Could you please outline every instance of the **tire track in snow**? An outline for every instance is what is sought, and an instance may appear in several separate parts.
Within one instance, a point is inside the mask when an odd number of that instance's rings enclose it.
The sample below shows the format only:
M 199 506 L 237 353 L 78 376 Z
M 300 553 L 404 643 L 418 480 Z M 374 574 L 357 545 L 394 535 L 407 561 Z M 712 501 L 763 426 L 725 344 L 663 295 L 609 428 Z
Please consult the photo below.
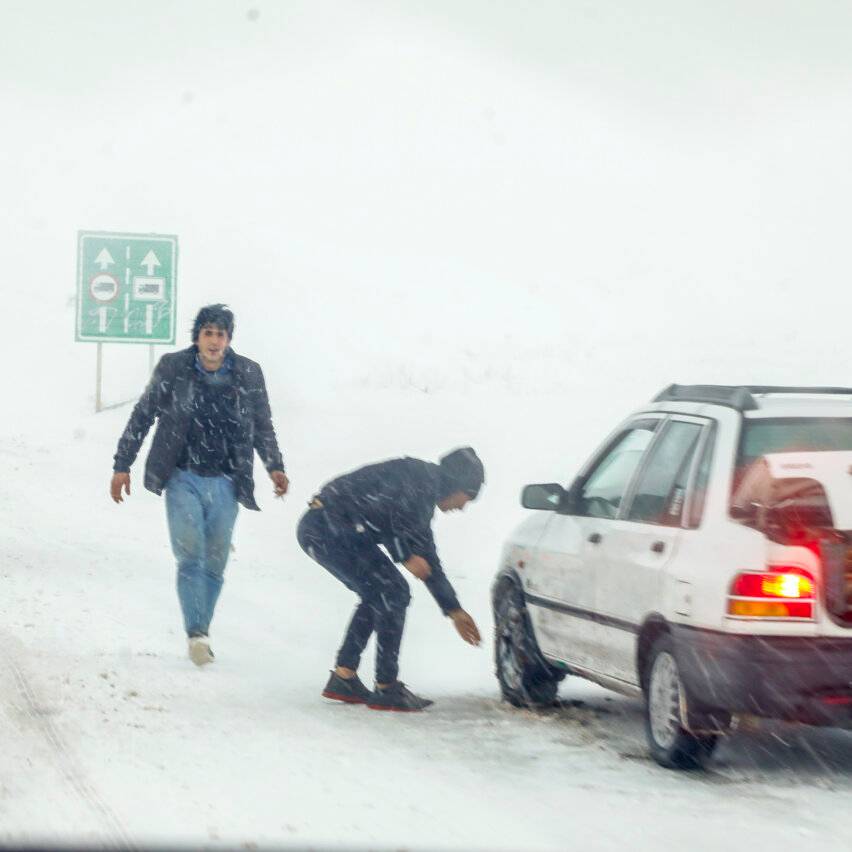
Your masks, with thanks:
M 50 718 L 41 711 L 34 692 L 24 673 L 9 653 L 6 660 L 14 681 L 25 703 L 25 713 L 41 731 L 56 755 L 58 765 L 62 775 L 84 804 L 106 828 L 107 838 L 106 847 L 132 851 L 135 848 L 122 822 L 87 779 Z M 8 652 L 10 642 L 5 644 Z

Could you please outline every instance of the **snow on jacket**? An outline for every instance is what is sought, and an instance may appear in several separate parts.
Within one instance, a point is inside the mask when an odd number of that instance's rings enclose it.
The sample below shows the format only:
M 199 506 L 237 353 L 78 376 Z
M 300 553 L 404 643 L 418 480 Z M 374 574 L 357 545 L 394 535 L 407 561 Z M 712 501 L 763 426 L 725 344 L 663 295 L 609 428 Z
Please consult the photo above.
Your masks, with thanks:
M 194 345 L 184 350 L 164 355 L 158 363 L 149 383 L 134 409 L 119 441 L 114 460 L 114 470 L 120 473 L 129 471 L 155 418 L 159 420 L 145 467 L 144 487 L 159 495 L 171 476 L 185 449 L 190 427 L 195 389 L 194 372 L 198 348 Z M 256 449 L 268 472 L 285 469 L 274 430 L 263 374 L 259 364 L 230 350 L 229 354 L 233 359 L 233 392 L 235 396 L 234 414 L 237 419 L 237 427 L 234 431 L 238 438 L 232 448 L 233 479 L 238 502 L 249 509 L 260 510 L 254 498 L 253 467 L 253 454 Z
M 318 496 L 330 517 L 354 526 L 361 525 L 377 544 L 382 544 L 395 562 L 403 563 L 412 555 L 422 556 L 429 564 L 432 571 L 425 584 L 444 613 L 460 608 L 455 592 L 444 572 L 436 548 L 431 528 L 432 519 L 438 500 L 449 494 L 440 466 L 422 460 L 405 457 L 369 465 L 335 479 L 323 486 Z

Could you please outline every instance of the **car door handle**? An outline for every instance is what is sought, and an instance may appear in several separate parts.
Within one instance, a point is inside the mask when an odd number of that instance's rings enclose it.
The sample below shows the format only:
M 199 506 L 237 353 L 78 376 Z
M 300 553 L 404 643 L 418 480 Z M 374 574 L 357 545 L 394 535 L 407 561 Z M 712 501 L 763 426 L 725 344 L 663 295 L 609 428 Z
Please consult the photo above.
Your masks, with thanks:
M 588 536 L 588 541 L 593 544 L 599 544 L 603 538 L 600 533 L 595 532 Z
M 662 541 L 655 541 L 651 546 L 651 550 L 655 553 L 663 553 L 665 549 L 665 543 Z

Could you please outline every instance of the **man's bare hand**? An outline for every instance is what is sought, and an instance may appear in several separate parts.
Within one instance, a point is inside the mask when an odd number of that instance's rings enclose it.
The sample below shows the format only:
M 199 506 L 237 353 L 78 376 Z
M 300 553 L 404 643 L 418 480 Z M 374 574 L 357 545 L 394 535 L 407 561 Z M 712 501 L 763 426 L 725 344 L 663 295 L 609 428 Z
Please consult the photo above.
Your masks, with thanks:
M 462 639 L 469 644 L 477 647 L 481 641 L 480 633 L 473 619 L 467 612 L 462 609 L 456 609 L 449 613 L 455 628 Z
M 288 491 L 289 483 L 288 478 L 284 472 L 279 470 L 269 472 L 274 485 L 274 493 L 276 497 L 281 497 Z
M 113 474 L 110 485 L 110 497 L 117 503 L 123 502 L 122 488 L 129 497 L 130 493 L 130 474 L 127 472 L 117 472 Z
M 403 562 L 404 567 L 417 578 L 424 581 L 431 575 L 431 568 L 427 560 L 420 556 L 416 555 L 412 555 L 409 559 Z

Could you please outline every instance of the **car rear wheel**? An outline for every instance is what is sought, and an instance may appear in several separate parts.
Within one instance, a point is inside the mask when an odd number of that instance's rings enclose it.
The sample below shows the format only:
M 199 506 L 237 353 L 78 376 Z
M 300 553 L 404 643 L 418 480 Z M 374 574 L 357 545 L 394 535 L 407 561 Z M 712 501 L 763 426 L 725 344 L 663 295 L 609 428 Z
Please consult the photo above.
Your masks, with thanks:
M 521 590 L 515 582 L 506 581 L 499 588 L 495 596 L 494 608 L 495 630 L 495 658 L 496 672 L 503 698 L 516 707 L 539 707 L 553 705 L 562 675 L 554 672 L 542 662 L 532 632 L 531 626 Z
M 648 657 L 645 681 L 645 727 L 651 754 L 658 763 L 667 768 L 689 769 L 701 767 L 715 749 L 718 739 L 714 734 L 698 736 L 689 732 L 684 725 L 683 715 L 687 697 L 678 669 L 671 638 L 663 634 L 654 644 Z

